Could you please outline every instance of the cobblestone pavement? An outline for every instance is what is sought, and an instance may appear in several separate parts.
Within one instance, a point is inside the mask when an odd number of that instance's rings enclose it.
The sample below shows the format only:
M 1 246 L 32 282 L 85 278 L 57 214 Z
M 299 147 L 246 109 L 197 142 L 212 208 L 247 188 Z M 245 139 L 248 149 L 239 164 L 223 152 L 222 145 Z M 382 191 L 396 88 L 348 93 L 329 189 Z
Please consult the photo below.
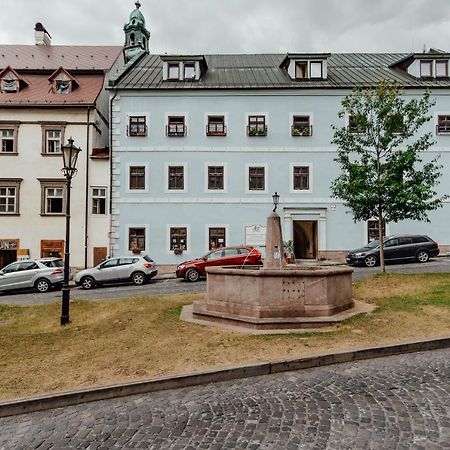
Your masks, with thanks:
M 0 419 L 0 449 L 176 449 L 450 449 L 450 349 L 359 362 L 208 385 L 98 402 L 8 418 Z

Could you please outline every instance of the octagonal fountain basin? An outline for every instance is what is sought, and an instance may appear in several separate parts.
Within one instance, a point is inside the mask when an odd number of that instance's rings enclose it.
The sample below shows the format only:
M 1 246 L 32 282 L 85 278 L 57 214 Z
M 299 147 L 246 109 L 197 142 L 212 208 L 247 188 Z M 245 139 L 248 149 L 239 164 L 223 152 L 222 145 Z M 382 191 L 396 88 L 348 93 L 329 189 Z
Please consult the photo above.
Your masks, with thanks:
M 275 330 L 280 329 L 317 328 L 329 326 L 362 312 L 368 312 L 374 308 L 352 300 L 352 277 L 353 269 L 346 266 L 288 266 L 278 269 L 269 269 L 262 267 L 215 267 L 207 268 L 207 292 L 205 300 L 196 302 L 183 310 L 182 319 L 199 323 L 213 324 L 215 322 L 246 328 Z

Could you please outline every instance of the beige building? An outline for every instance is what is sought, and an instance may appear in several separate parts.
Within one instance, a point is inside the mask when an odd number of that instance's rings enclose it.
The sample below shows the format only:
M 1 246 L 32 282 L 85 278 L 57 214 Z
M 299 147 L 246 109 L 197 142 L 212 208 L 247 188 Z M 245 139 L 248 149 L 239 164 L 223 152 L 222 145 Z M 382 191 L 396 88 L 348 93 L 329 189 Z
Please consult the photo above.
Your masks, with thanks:
M 110 220 L 109 212 L 110 158 L 108 145 L 109 139 L 109 100 L 104 88 L 108 75 L 122 65 L 121 47 L 109 46 L 52 46 L 49 33 L 38 22 L 35 29 L 36 45 L 4 45 L 0 47 L 0 268 L 19 258 L 34 258 L 48 256 L 64 256 L 66 184 L 62 172 L 61 148 L 71 136 L 76 146 L 82 149 L 77 165 L 78 171 L 72 182 L 71 265 L 75 267 L 91 266 L 108 255 Z

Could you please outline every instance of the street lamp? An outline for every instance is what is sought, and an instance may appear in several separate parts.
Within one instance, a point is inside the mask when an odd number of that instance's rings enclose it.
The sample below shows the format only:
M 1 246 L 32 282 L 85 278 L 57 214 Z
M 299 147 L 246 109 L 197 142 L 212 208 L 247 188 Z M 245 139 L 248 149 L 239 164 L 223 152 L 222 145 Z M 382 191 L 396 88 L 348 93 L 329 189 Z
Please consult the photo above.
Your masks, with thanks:
M 279 196 L 276 191 L 275 194 L 272 196 L 274 208 L 273 211 L 275 214 L 278 204 L 279 204 L 279 200 L 280 196 Z
M 79 153 L 82 150 L 73 145 L 74 140 L 69 137 L 67 145 L 62 146 L 63 167 L 62 170 L 66 179 L 66 236 L 65 243 L 64 266 L 64 281 L 62 289 L 62 299 L 61 326 L 70 323 L 69 311 L 70 293 L 69 281 L 70 267 L 69 263 L 70 253 L 70 217 L 71 180 L 77 171 L 76 166 Z

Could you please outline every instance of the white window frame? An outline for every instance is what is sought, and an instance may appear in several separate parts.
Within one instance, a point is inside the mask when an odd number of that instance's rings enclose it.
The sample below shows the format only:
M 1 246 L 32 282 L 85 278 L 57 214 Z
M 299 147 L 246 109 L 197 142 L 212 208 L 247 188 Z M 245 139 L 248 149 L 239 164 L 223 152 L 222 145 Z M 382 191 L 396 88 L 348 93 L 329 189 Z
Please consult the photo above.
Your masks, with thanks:
M 320 79 L 320 80 L 324 78 L 324 62 L 321 60 L 310 60 L 308 64 L 308 71 L 309 79 L 314 80 Z M 313 77 L 312 74 L 312 65 L 314 64 L 320 64 L 321 68 L 321 76 L 319 77 Z
M 190 255 L 191 253 L 191 225 L 189 224 L 170 224 L 166 225 L 166 254 L 168 255 L 172 255 L 174 254 L 173 250 L 170 250 L 170 244 L 171 246 L 170 237 L 170 232 L 171 228 L 186 228 L 186 233 L 187 249 L 183 251 L 183 255 Z
M 94 217 L 104 217 L 108 215 L 108 187 L 106 186 L 91 186 L 90 189 L 90 197 L 91 201 L 90 210 L 90 215 Z M 94 206 L 94 199 L 100 199 L 102 198 L 106 199 L 105 200 L 105 213 L 95 213 L 93 212 Z M 104 189 L 105 191 L 105 195 L 104 197 L 100 196 L 95 196 L 94 198 L 94 189 Z
M 133 253 L 129 248 L 129 230 L 132 228 L 144 228 L 145 230 L 145 248 L 140 251 L 147 253 L 148 253 L 149 243 L 149 225 L 147 224 L 126 224 L 124 228 L 124 240 L 125 244 L 124 246 L 125 250 L 125 254 L 132 255 L 133 255 Z
M 66 203 L 66 190 L 64 186 L 44 186 L 44 215 L 65 215 Z M 52 212 L 48 210 L 48 199 L 53 198 L 57 199 L 62 198 L 62 211 L 60 212 Z M 62 196 L 49 196 L 48 194 L 48 190 L 50 189 L 59 190 L 59 188 L 62 192 Z
M 363 241 L 365 244 L 366 246 L 369 242 L 368 241 L 368 222 L 377 220 L 376 218 L 372 218 L 363 222 L 363 228 L 364 232 Z M 391 223 L 387 222 L 385 224 L 385 233 L 386 237 L 390 235 L 390 224 Z
M 205 162 L 204 165 L 204 192 L 207 193 L 216 194 L 220 194 L 227 193 L 227 178 L 228 172 L 227 167 L 227 163 L 221 162 Z M 224 173 L 223 188 L 222 190 L 213 189 L 213 190 L 208 189 L 208 168 L 211 166 L 222 166 L 223 168 Z
M 290 163 L 289 167 L 290 175 L 289 173 L 290 191 L 291 194 L 308 194 L 313 193 L 313 163 L 309 162 L 299 162 L 297 163 Z M 294 167 L 309 167 L 309 190 L 302 190 L 294 189 Z
M 8 189 L 14 189 L 14 207 L 14 211 L 10 212 L 6 211 L 0 211 L 0 216 L 5 216 L 16 215 L 20 214 L 20 186 L 22 179 L 0 179 L 0 189 L 6 189 L 6 193 L 4 197 L 6 198 L 6 206 L 8 206 L 8 199 L 13 198 L 12 196 L 8 194 Z
M 246 138 L 252 139 L 253 137 L 248 135 L 249 117 L 252 116 L 265 116 L 265 124 L 267 128 L 267 133 L 265 137 L 269 136 L 270 129 L 269 114 L 268 112 L 246 112 L 245 115 L 245 121 L 244 134 Z
M 126 166 L 126 193 L 133 193 L 140 194 L 145 193 L 144 194 L 149 192 L 149 164 L 145 162 L 129 162 Z M 130 189 L 130 171 L 131 167 L 144 167 L 144 176 L 145 178 L 144 189 Z
M 53 130 L 52 129 L 48 129 L 46 130 L 45 131 L 45 153 L 51 155 L 60 155 L 62 152 L 62 147 L 63 143 L 62 141 L 63 137 L 63 133 L 62 131 L 57 129 Z M 59 142 L 59 151 L 49 151 L 49 145 L 50 141 L 53 142 Z M 53 136 L 50 136 L 50 133 L 59 133 L 59 137 L 57 138 Z
M 205 227 L 205 237 L 204 241 L 205 249 L 205 253 L 210 251 L 209 248 L 209 229 L 212 228 L 224 228 L 225 230 L 225 235 L 226 245 L 228 245 L 230 236 L 229 232 L 229 228 L 230 228 L 229 224 L 206 224 Z
M 260 163 L 254 162 L 256 163 L 247 163 L 245 166 L 245 193 L 248 194 L 253 194 L 257 195 L 264 194 L 268 194 L 269 166 L 267 163 Z M 264 175 L 264 183 L 265 187 L 264 190 L 250 190 L 249 187 L 249 169 L 254 167 L 263 167 L 265 168 Z
M 164 192 L 169 194 L 174 193 L 184 193 L 188 192 L 188 166 L 187 162 L 169 162 L 165 163 L 165 184 L 164 188 L 165 188 Z M 184 168 L 184 188 L 183 190 L 177 189 L 178 190 L 170 189 L 169 188 L 169 176 L 168 172 L 170 166 L 174 166 L 178 167 L 181 166 Z

